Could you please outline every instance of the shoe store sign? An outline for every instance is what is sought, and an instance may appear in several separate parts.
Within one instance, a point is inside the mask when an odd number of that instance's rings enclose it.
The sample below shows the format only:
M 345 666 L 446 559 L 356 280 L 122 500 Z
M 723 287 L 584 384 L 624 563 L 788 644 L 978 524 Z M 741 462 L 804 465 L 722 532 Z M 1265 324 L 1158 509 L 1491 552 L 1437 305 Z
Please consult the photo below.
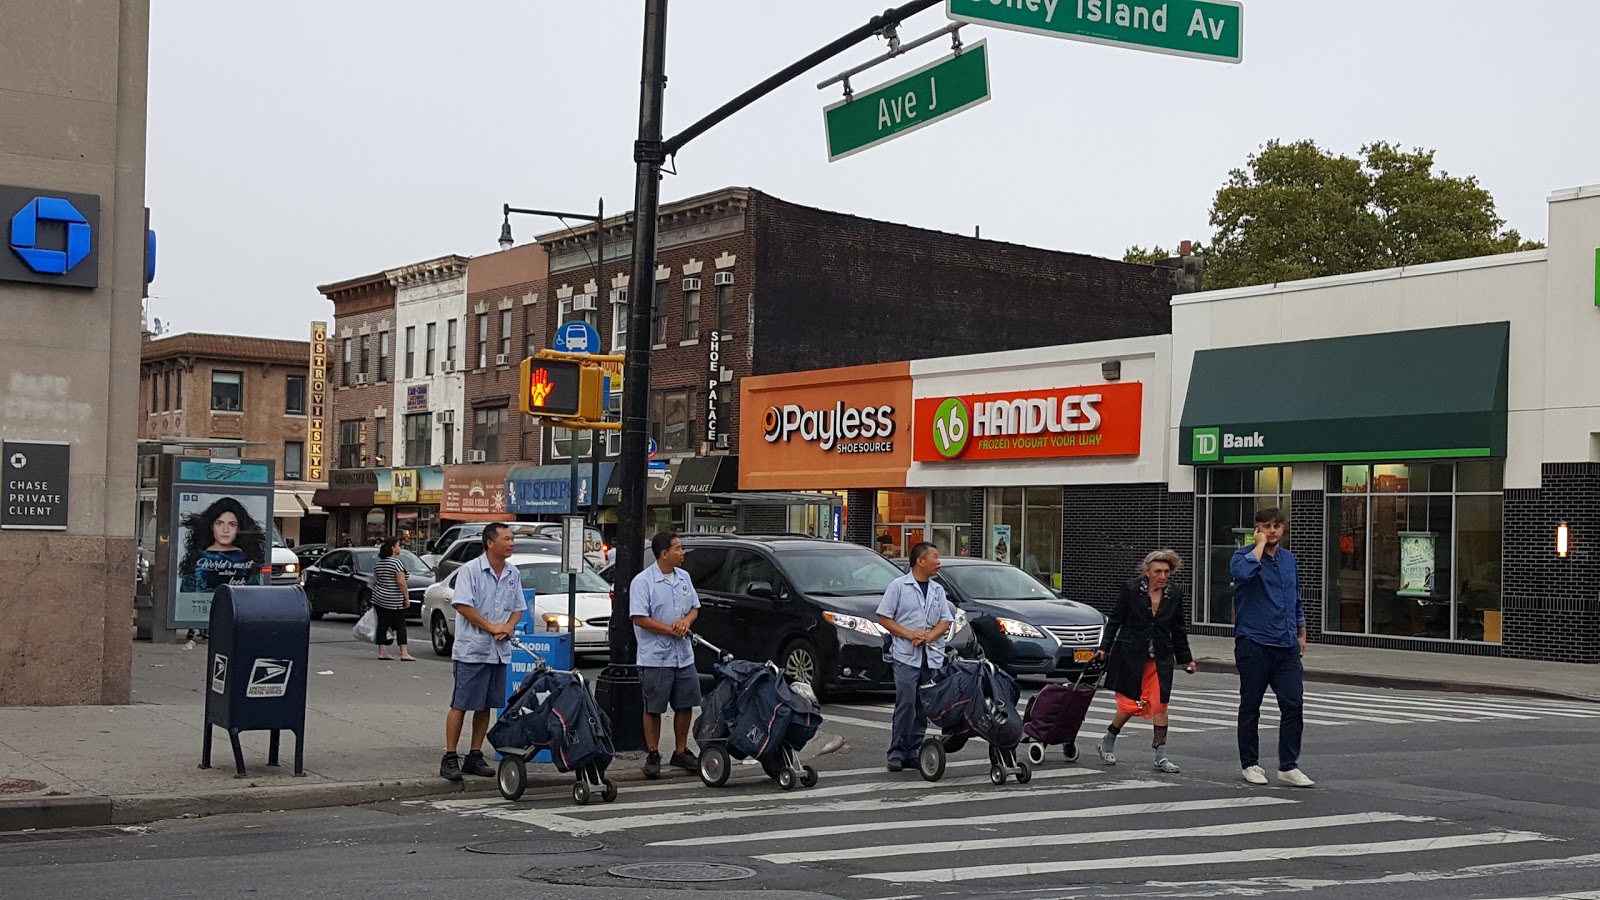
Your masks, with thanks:
M 1143 384 L 1128 382 L 1041 390 L 924 398 L 915 400 L 913 459 L 919 462 L 1011 460 L 1074 457 L 1131 456 L 1140 454 Z

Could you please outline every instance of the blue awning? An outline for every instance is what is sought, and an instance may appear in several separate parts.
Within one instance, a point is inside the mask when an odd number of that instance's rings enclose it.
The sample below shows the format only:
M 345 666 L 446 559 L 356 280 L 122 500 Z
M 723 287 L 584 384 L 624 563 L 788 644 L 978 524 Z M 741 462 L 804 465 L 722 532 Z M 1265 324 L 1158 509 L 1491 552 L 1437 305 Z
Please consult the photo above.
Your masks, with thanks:
M 557 465 L 525 466 L 511 470 L 506 479 L 506 511 L 512 514 L 562 514 L 572 512 L 570 500 L 571 484 L 571 469 L 566 463 Z M 592 463 L 583 460 L 579 467 L 578 502 L 579 512 L 588 507 L 593 498 Z M 599 484 L 604 485 L 609 482 L 615 463 L 605 462 L 600 465 Z

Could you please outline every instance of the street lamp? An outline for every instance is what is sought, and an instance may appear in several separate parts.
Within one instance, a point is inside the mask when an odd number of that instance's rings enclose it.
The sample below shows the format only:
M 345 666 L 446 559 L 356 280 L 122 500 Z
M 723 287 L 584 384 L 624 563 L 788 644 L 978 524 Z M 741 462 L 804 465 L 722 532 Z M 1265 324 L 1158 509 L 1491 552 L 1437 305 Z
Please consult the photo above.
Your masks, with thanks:
M 510 212 L 508 204 L 505 208 L 503 223 L 498 243 L 502 250 L 510 250 L 514 245 L 509 218 Z

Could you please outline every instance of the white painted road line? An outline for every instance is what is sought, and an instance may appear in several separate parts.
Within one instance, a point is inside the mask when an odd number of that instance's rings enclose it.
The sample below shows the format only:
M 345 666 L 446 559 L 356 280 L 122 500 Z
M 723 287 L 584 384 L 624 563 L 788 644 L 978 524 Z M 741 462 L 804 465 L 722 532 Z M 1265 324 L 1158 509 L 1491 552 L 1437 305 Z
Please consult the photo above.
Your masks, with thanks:
M 1432 817 L 1371 812 L 1182 827 L 1101 831 L 1072 834 L 1016 835 L 1002 838 L 906 843 L 881 846 L 865 846 L 755 855 L 754 858 L 777 864 L 831 863 L 846 860 L 874 859 L 895 856 L 936 855 L 1033 847 L 1077 847 L 1091 844 L 1212 837 L 1227 837 L 1390 823 L 1420 823 L 1438 821 Z
M 949 818 L 853 823 L 843 828 L 837 825 L 704 837 L 699 837 L 652 842 L 649 846 L 673 846 L 690 847 L 713 844 L 733 844 L 756 841 L 790 840 L 881 831 L 901 832 L 911 829 L 949 827 L 967 828 L 988 825 L 1015 825 L 1020 817 L 1013 813 Z M 1042 810 L 1026 813 L 1027 822 L 1051 821 L 1147 814 L 1157 815 L 1181 812 L 1289 805 L 1300 802 L 1286 798 L 1249 796 L 1236 798 L 1115 805 L 1063 810 Z
M 1556 840 L 1544 835 L 1530 832 L 1498 831 L 1394 841 L 1258 848 L 1190 854 L 1146 855 L 1110 858 L 1041 861 L 1029 863 L 937 868 L 896 872 L 862 873 L 851 877 L 897 883 L 938 883 L 1103 870 L 1127 870 L 1280 861 L 1321 858 L 1352 858 Z

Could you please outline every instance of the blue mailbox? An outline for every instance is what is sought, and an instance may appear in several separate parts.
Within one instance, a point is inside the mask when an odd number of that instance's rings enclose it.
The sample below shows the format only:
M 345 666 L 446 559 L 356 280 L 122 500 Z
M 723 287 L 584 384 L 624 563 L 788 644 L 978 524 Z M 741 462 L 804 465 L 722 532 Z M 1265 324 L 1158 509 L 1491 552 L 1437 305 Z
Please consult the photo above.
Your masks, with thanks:
M 526 609 L 519 623 L 517 639 L 537 653 L 550 668 L 561 670 L 571 669 L 573 659 L 571 635 L 565 632 L 554 633 L 536 630 L 534 619 L 534 590 L 524 589 Z M 533 656 L 519 648 L 513 647 L 508 673 L 505 700 L 509 700 L 524 679 L 537 666 Z M 539 762 L 551 762 L 549 750 L 542 750 L 532 758 Z M 501 710 L 496 710 L 497 718 Z
M 239 736 L 243 731 L 271 731 L 268 765 L 279 765 L 280 732 L 287 730 L 296 738 L 294 774 L 302 777 L 310 629 L 309 604 L 300 586 L 259 586 L 225 585 L 217 589 L 210 610 L 205 715 L 201 768 L 211 768 L 212 727 L 225 728 L 230 738 L 238 779 L 246 776 Z

